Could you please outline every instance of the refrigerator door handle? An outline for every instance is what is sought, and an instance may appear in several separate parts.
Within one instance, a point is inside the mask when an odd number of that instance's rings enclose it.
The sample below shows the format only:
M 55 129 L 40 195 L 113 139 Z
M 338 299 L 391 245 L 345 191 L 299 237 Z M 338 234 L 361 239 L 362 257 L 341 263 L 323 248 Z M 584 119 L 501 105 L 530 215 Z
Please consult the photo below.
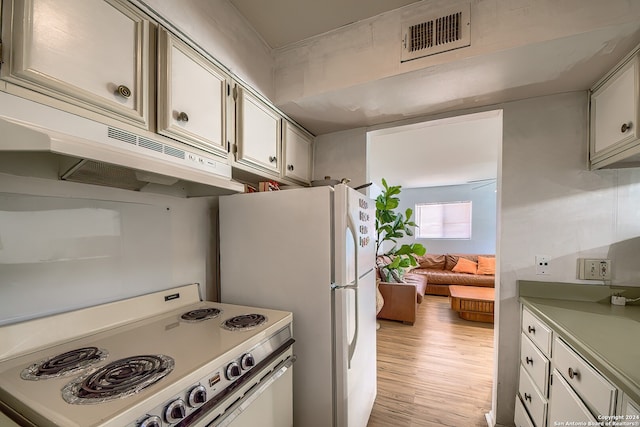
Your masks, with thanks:
M 347 226 L 350 230 L 354 240 L 354 265 L 355 279 L 352 285 L 345 288 L 354 291 L 355 319 L 354 336 L 353 341 L 348 344 L 348 367 L 350 370 L 353 356 L 355 352 L 356 346 L 358 340 L 359 326 L 358 299 L 359 274 L 358 267 L 359 254 L 358 253 L 359 241 L 358 243 L 356 228 L 351 216 L 348 212 L 347 217 Z
M 349 353 L 348 362 L 348 367 L 350 370 L 353 356 L 355 352 L 356 346 L 358 339 L 358 331 L 359 327 L 358 314 L 359 316 L 358 309 L 358 286 L 353 286 L 348 288 L 348 290 L 352 290 L 354 292 L 355 316 L 355 328 L 353 341 L 349 345 L 348 349 Z

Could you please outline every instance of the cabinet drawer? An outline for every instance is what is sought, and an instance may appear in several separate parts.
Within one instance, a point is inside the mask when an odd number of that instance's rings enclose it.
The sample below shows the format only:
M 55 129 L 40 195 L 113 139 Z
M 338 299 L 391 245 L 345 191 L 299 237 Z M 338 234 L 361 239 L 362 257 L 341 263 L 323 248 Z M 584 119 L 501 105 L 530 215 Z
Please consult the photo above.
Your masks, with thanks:
M 550 362 L 531 341 L 524 333 L 521 336 L 521 345 L 520 354 L 521 364 L 529 374 L 535 384 L 544 396 L 547 397 L 549 370 Z
M 554 339 L 554 366 L 566 380 L 569 385 L 573 388 L 580 397 L 598 415 L 614 415 L 617 389 L 592 367 L 577 353 L 559 338 Z
M 546 356 L 551 356 L 552 330 L 537 318 L 529 311 L 523 307 L 522 318 L 522 331 Z
M 523 403 L 527 409 L 535 425 L 540 427 L 544 426 L 544 422 L 546 418 L 547 406 L 547 400 L 542 395 L 527 372 L 522 365 L 520 367 L 518 392 Z
M 518 396 L 516 396 L 516 404 L 515 408 L 514 419 L 515 427 L 536 427 L 531 420 L 528 415 L 525 408 L 522 403 L 522 402 Z

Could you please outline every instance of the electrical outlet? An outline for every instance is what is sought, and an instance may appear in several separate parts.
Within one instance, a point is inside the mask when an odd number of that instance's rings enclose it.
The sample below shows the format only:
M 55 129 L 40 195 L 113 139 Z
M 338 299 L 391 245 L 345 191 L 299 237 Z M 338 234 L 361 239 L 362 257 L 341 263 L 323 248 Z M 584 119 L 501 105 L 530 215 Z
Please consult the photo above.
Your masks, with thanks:
M 545 255 L 536 255 L 535 260 L 536 274 L 539 275 L 546 275 L 550 274 L 550 260 L 549 256 Z
M 611 259 L 591 259 L 579 258 L 578 278 L 584 280 L 611 280 Z

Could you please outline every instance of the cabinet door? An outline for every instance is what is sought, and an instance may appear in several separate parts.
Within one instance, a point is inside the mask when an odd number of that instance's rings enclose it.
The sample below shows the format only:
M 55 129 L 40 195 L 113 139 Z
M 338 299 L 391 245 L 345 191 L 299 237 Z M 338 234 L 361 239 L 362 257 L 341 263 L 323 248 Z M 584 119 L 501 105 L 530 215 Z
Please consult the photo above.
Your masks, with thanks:
M 10 65 L 2 70 L 2 77 L 15 83 L 67 102 L 144 128 L 148 128 L 149 21 L 127 3 L 114 0 L 14 0 L 10 23 L 6 27 L 4 37 L 10 39 L 10 53 L 6 56 Z
M 283 133 L 284 173 L 284 177 L 289 178 L 309 185 L 311 179 L 312 157 L 312 140 L 310 136 L 287 121 L 283 121 L 284 128 Z
M 238 87 L 236 120 L 237 126 L 237 161 L 267 172 L 274 173 L 279 177 L 280 173 L 280 152 L 281 130 L 280 117 L 277 112 L 260 100 L 242 88 Z
M 591 94 L 591 157 L 592 161 L 615 154 L 628 143 L 638 139 L 638 99 L 639 71 L 638 57 L 636 56 L 614 74 L 601 86 Z
M 636 423 L 636 424 L 640 424 L 640 405 L 631 400 L 627 395 L 624 395 L 622 401 L 622 415 L 626 415 L 625 420 L 632 421 Z
M 159 133 L 185 142 L 203 149 L 226 155 L 225 122 L 226 89 L 227 83 L 224 73 L 190 47 L 162 28 L 159 33 L 158 126 Z
M 550 389 L 549 412 L 548 426 L 565 425 L 568 421 L 572 421 L 576 423 L 575 425 L 583 425 L 578 423 L 584 422 L 584 425 L 599 425 L 596 420 L 578 396 L 560 374 L 557 370 L 554 370 L 552 382 Z

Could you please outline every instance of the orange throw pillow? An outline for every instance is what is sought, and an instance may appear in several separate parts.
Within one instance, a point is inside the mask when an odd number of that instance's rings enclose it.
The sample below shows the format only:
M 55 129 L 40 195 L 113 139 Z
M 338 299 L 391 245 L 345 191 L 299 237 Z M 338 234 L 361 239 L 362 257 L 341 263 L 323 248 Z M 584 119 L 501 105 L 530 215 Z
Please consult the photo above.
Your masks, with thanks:
M 458 260 L 458 261 L 452 270 L 454 272 L 463 273 L 476 274 L 478 265 L 474 262 L 465 258 L 461 257 Z
M 495 257 L 486 257 L 478 256 L 478 265 L 477 274 L 482 275 L 495 275 Z

